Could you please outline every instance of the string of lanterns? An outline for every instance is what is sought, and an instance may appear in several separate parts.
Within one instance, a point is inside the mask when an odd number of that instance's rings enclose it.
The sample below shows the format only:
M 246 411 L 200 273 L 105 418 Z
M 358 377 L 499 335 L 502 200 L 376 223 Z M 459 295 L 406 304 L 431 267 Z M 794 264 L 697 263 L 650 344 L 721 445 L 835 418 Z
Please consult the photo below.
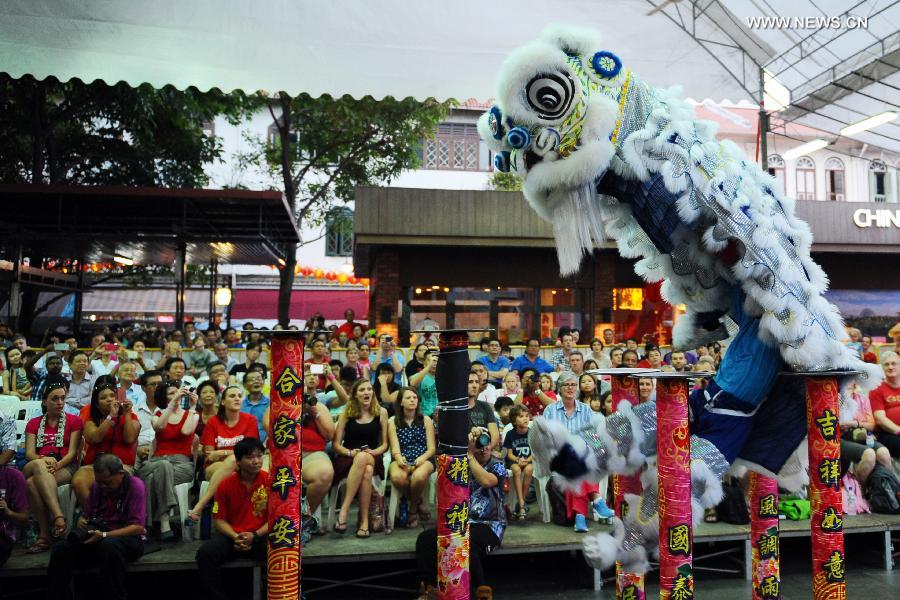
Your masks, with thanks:
M 295 276 L 307 278 L 307 279 L 322 280 L 340 284 L 369 286 L 369 278 L 360 278 L 348 273 L 340 271 L 331 271 L 308 266 L 298 265 L 294 268 Z

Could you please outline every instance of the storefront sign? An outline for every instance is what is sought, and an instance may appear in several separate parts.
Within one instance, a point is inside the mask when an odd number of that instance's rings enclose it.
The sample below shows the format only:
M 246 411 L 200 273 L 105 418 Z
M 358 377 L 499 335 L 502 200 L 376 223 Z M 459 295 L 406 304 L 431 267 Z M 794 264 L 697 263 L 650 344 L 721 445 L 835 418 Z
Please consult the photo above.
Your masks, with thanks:
M 900 228 L 900 210 L 877 209 L 875 210 L 862 208 L 857 210 L 853 213 L 853 221 L 856 226 L 861 228 L 876 227 L 883 228 L 896 227 Z

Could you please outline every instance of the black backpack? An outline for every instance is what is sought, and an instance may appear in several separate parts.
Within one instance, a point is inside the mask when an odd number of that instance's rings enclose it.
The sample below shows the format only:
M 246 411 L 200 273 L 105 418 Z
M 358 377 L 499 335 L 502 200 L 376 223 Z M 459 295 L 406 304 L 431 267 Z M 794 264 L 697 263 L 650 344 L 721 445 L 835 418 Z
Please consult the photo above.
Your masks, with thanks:
M 560 491 L 551 479 L 546 485 L 546 491 L 548 495 L 551 512 L 551 523 L 562 526 L 572 525 L 573 521 L 570 521 L 567 516 L 567 507 L 564 492 Z
M 865 482 L 865 493 L 872 512 L 883 514 L 900 514 L 900 483 L 894 473 L 880 464 L 877 464 Z

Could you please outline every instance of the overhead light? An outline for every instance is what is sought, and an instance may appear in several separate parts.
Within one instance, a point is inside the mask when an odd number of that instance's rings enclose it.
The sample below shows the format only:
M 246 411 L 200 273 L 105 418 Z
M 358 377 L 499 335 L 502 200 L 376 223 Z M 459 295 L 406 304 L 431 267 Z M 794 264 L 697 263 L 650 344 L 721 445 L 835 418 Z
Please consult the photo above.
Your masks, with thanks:
M 840 130 L 840 134 L 844 136 L 851 136 L 897 119 L 898 113 L 891 111 L 886 111 L 847 126 Z
M 793 160 L 809 153 L 823 148 L 829 145 L 828 141 L 821 139 L 816 139 L 789 150 L 783 153 L 783 159 L 788 160 Z
M 445 293 L 449 293 L 450 290 L 449 287 L 444 287 L 443 290 Z
M 230 305 L 232 298 L 232 290 L 227 287 L 220 287 L 215 290 L 215 302 L 216 306 L 221 307 L 225 307 Z
M 440 286 L 438 285 L 433 285 L 432 284 L 431 289 L 436 290 L 440 289 Z
M 126 266 L 131 266 L 134 264 L 134 260 L 130 258 L 122 256 L 116 255 L 113 258 L 114 262 Z
M 421 294 L 422 292 L 422 288 L 416 288 L 415 291 L 416 294 Z
M 484 288 L 485 293 L 486 292 L 490 292 L 492 290 L 489 288 Z
M 348 275 L 352 274 L 354 272 L 354 268 L 352 263 L 349 260 L 340 266 L 342 272 Z
M 286 261 L 282 258 L 278 257 L 280 258 L 277 258 L 277 262 L 281 267 L 285 267 L 286 265 Z

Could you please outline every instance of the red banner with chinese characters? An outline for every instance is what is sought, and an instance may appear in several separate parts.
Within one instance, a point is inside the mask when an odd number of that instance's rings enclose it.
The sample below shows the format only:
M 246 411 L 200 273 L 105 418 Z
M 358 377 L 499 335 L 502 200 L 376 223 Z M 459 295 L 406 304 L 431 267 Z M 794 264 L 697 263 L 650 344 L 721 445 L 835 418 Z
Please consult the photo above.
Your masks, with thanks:
M 446 330 L 440 332 L 439 343 L 440 353 L 435 379 L 438 396 L 438 414 L 439 419 L 437 469 L 437 580 L 439 600 L 466 600 L 470 597 L 469 542 L 470 475 L 468 457 L 470 422 L 467 391 L 468 374 L 471 367 L 468 356 L 468 333 L 462 330 Z
M 660 597 L 664 600 L 686 600 L 693 597 L 690 450 L 688 418 L 688 380 L 659 378 L 657 382 L 657 427 L 659 526 Z
M 840 466 L 840 435 L 837 378 L 827 376 L 809 376 L 805 379 L 807 403 L 808 447 L 810 476 L 809 497 L 811 505 L 811 528 L 813 588 L 813 599 L 818 600 L 846 599 L 844 553 L 842 500 L 840 488 L 841 471 Z
M 620 562 L 616 560 L 616 599 L 625 599 L 644 600 L 646 596 L 644 575 L 623 570 Z M 613 487 L 614 509 L 616 516 L 620 518 L 624 518 L 626 507 L 624 500 L 625 494 L 634 494 L 639 495 L 643 492 L 640 480 L 640 472 L 630 476 L 622 475 L 613 475 L 611 479 Z M 625 401 L 633 406 L 637 405 L 639 397 L 638 390 L 638 380 L 626 376 L 612 375 L 611 380 L 611 390 L 614 409 L 618 409 L 620 402 Z
M 470 593 L 468 514 L 470 497 L 468 480 L 469 474 L 468 459 L 464 457 L 453 457 L 447 454 L 442 454 L 437 457 L 437 468 L 439 485 L 437 505 L 438 579 L 438 595 L 443 600 L 468 600 Z
M 271 354 L 271 400 L 269 421 L 270 433 L 267 444 L 270 454 L 270 488 L 268 496 L 268 520 L 269 524 L 267 570 L 268 600 L 295 600 L 300 597 L 301 555 L 301 441 L 302 431 L 299 425 L 302 414 L 303 364 L 304 343 L 300 332 L 276 331 L 272 337 Z
M 748 475 L 748 491 L 750 504 L 752 555 L 752 600 L 773 600 L 781 598 L 780 581 L 778 489 L 777 480 L 751 471 Z

